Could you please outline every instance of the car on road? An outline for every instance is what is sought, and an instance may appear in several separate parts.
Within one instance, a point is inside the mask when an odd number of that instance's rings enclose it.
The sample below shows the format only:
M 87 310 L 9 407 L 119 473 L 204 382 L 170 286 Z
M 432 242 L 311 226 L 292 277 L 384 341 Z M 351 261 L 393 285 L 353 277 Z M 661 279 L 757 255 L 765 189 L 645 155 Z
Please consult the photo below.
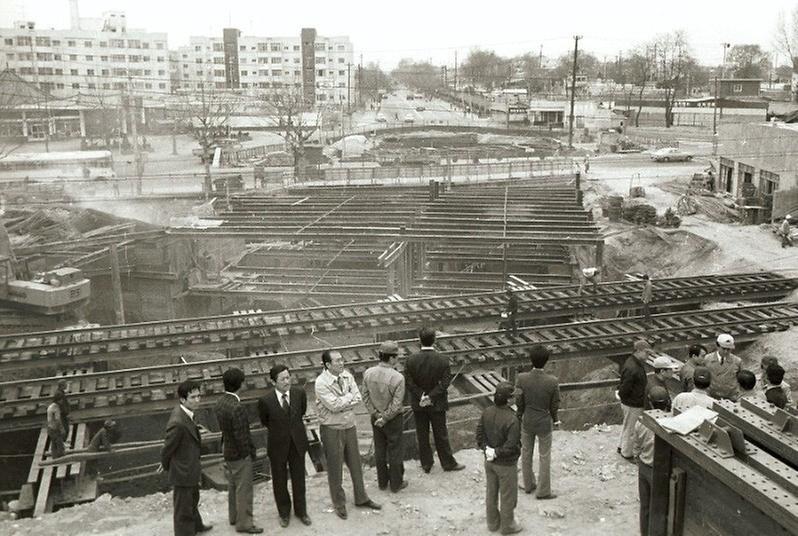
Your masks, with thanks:
M 387 121 L 387 119 L 385 115 L 381 112 L 379 112 L 376 116 L 376 121 L 382 123 L 386 123 Z
M 692 160 L 693 156 L 691 153 L 686 152 L 674 147 L 667 147 L 654 151 L 650 156 L 651 160 L 658 162 L 684 162 Z
M 415 116 L 411 113 L 406 113 L 403 118 L 403 122 L 409 123 L 413 123 L 415 120 Z
M 423 106 L 417 106 L 416 109 L 417 112 L 421 112 L 425 111 L 425 107 Z

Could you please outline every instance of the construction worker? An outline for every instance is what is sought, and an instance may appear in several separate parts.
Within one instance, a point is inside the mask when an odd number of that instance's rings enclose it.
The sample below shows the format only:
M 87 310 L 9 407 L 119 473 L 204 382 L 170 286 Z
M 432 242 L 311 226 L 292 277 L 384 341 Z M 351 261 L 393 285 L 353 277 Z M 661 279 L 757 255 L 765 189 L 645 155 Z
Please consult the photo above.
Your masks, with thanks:
M 112 444 L 118 440 L 120 436 L 120 432 L 115 421 L 109 419 L 104 422 L 103 427 L 96 433 L 92 437 L 87 450 L 91 452 L 105 451 L 110 452 L 112 451 Z
M 507 327 L 513 337 L 517 336 L 518 323 L 517 319 L 519 302 L 517 297 L 511 288 L 507 288 L 506 293 L 508 301 L 507 304 L 506 317 Z
M 61 408 L 65 399 L 65 393 L 61 390 L 56 390 L 53 396 L 52 402 L 47 409 L 47 433 L 50 440 L 51 454 L 52 458 L 58 458 L 64 456 L 64 442 L 66 438 L 66 431 L 62 417 Z
M 784 248 L 788 246 L 793 246 L 793 241 L 791 235 L 791 215 L 787 214 L 784 218 L 780 227 L 780 233 L 782 240 L 781 247 Z

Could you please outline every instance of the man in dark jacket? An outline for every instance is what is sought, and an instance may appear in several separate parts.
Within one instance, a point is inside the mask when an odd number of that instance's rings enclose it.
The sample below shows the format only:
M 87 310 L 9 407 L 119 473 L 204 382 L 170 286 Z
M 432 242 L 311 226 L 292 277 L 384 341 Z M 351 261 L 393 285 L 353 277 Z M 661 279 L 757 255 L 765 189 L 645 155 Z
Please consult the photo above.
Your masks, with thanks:
M 286 365 L 276 363 L 270 370 L 270 377 L 274 385 L 258 402 L 261 423 L 268 429 L 268 455 L 271 469 L 273 492 L 280 519 L 281 526 L 287 527 L 289 523 L 292 501 L 288 491 L 288 480 L 290 472 L 294 513 L 304 525 L 311 525 L 312 521 L 308 515 L 306 504 L 305 469 L 305 457 L 308 448 L 307 433 L 303 419 L 307 409 L 307 398 L 304 388 L 292 386 L 290 371 Z
M 223 373 L 223 383 L 225 391 L 215 406 L 215 412 L 222 435 L 223 453 L 225 464 L 225 474 L 228 484 L 228 518 L 231 525 L 235 525 L 237 532 L 250 533 L 262 533 L 263 529 L 256 527 L 253 521 L 253 462 L 256 457 L 256 450 L 251 437 L 247 410 L 241 403 L 238 392 L 245 378 L 243 370 L 236 368 L 230 368 Z
M 529 357 L 534 367 L 532 371 L 519 374 L 516 385 L 519 390 L 517 401 L 518 418 L 521 422 L 522 432 L 521 436 L 522 452 L 521 464 L 523 480 L 522 486 L 527 495 L 537 489 L 536 498 L 541 499 L 551 499 L 557 496 L 551 493 L 550 471 L 553 428 L 559 425 L 558 414 L 560 400 L 558 378 L 544 372 L 544 368 L 550 357 L 550 350 L 542 345 L 534 345 L 529 350 Z M 533 460 L 536 439 L 539 447 L 539 478 L 536 484 L 533 468 Z
M 648 342 L 644 340 L 637 340 L 634 344 L 634 351 L 624 364 L 621 370 L 621 377 L 617 395 L 620 401 L 623 414 L 623 425 L 618 450 L 622 457 L 630 461 L 634 460 L 633 454 L 634 440 L 634 426 L 643 411 L 646 393 L 647 379 L 643 363 L 652 350 Z
M 194 421 L 194 411 L 199 408 L 200 396 L 200 385 L 192 380 L 187 380 L 178 385 L 177 392 L 180 404 L 173 410 L 167 425 L 165 441 L 161 451 L 161 467 L 168 472 L 169 481 L 173 488 L 173 496 L 174 512 L 173 516 L 175 536 L 193 536 L 198 532 L 205 532 L 213 527 L 204 524 L 198 509 L 201 468 L 200 460 L 201 442 L 199 431 Z
M 488 530 L 493 531 L 501 530 L 501 534 L 513 534 L 524 530 L 514 521 L 514 510 L 517 503 L 518 475 L 517 462 L 520 455 L 520 427 L 517 417 L 508 404 L 514 393 L 514 387 L 509 383 L 503 382 L 497 385 L 494 397 L 494 405 L 485 409 L 477 425 L 476 436 L 477 445 L 485 454 L 486 494 L 486 513 Z
M 458 463 L 453 456 L 449 441 L 446 420 L 446 412 L 448 408 L 448 399 L 447 390 L 451 381 L 450 365 L 447 359 L 435 351 L 433 346 L 436 338 L 435 330 L 424 326 L 419 332 L 421 350 L 409 358 L 405 366 L 406 389 L 410 392 L 411 405 L 415 421 L 420 461 L 424 472 L 429 473 L 434 462 L 429 440 L 429 430 L 431 424 L 436 449 L 442 468 L 446 471 L 456 471 L 464 469 L 464 465 Z

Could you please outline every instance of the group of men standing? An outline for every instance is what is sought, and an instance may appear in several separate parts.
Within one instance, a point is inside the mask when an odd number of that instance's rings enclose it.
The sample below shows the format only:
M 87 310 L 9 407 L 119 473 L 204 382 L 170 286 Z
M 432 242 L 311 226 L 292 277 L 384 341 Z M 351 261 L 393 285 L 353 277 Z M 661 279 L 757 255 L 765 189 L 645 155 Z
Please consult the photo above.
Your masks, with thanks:
M 381 506 L 369 497 L 364 484 L 355 419 L 355 408 L 363 404 L 369 412 L 373 432 L 378 485 L 380 489 L 398 492 L 409 485 L 404 476 L 402 440 L 405 391 L 409 392 L 415 422 L 421 466 L 429 474 L 434 464 L 429 438 L 431 428 L 439 460 L 444 471 L 457 471 L 464 468 L 453 456 L 447 430 L 446 417 L 451 370 L 448 360 L 434 349 L 436 333 L 430 328 L 422 328 L 419 333 L 421 349 L 407 360 L 404 375 L 396 370 L 399 348 L 392 340 L 382 343 L 378 351 L 380 363 L 364 372 L 362 392 L 351 373 L 345 369 L 343 356 L 338 351 L 328 350 L 322 353 L 323 370 L 314 383 L 320 440 L 326 460 L 329 490 L 335 512 L 340 519 L 347 519 L 346 495 L 342 485 L 343 465 L 347 466 L 352 481 L 355 507 L 379 510 Z M 311 525 L 305 497 L 305 456 L 309 447 L 303 418 L 308 407 L 304 388 L 292 386 L 290 371 L 285 365 L 277 364 L 269 370 L 273 386 L 257 403 L 261 423 L 268 430 L 267 453 L 270 464 L 274 497 L 282 528 L 290 525 L 291 511 L 304 525 Z M 194 414 L 200 404 L 200 385 L 189 379 L 178 386 L 179 405 L 174 409 L 167 425 L 165 442 L 161 452 L 161 464 L 174 488 L 174 531 L 176 536 L 188 536 L 210 530 L 212 526 L 204 523 L 198 509 L 200 475 L 201 428 L 195 423 Z M 214 407 L 222 437 L 225 473 L 228 484 L 228 521 L 240 533 L 258 534 L 264 532 L 253 520 L 253 463 L 256 459 L 256 449 L 251 436 L 248 412 L 238 396 L 246 376 L 239 368 L 230 368 L 223 373 L 224 392 Z

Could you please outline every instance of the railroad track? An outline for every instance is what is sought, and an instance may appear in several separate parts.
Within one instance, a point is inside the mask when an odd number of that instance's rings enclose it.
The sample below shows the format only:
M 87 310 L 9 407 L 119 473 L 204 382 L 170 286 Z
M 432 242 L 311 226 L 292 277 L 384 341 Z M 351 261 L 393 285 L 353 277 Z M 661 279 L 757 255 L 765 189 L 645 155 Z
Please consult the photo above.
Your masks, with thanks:
M 753 340 L 763 333 L 786 330 L 798 323 L 798 303 L 773 303 L 702 311 L 682 312 L 653 315 L 649 322 L 639 317 L 591 321 L 523 328 L 515 339 L 502 330 L 440 337 L 435 346 L 451 361 L 453 372 L 526 364 L 524 349 L 535 343 L 546 343 L 553 351 L 554 359 L 625 356 L 637 338 L 645 337 L 661 352 L 691 344 L 712 342 L 720 331 L 731 333 L 738 342 Z M 314 349 L 194 363 L 92 373 L 71 377 L 68 382 L 73 417 L 79 421 L 163 411 L 174 405 L 175 383 L 189 378 L 201 381 L 205 392 L 204 402 L 207 407 L 223 392 L 222 372 L 229 367 L 236 366 L 246 371 L 247 383 L 241 397 L 250 400 L 261 395 L 268 386 L 268 371 L 275 362 L 285 363 L 300 382 L 313 380 L 321 370 L 320 350 Z M 40 426 L 57 383 L 58 377 L 0 383 L 0 432 Z M 339 346 L 351 371 L 357 375 L 376 363 L 378 343 Z M 399 341 L 404 356 L 420 349 L 417 340 Z
M 235 350 L 250 352 L 287 339 L 342 332 L 372 336 L 377 333 L 402 331 L 426 324 L 437 326 L 467 325 L 499 320 L 506 306 L 506 296 L 501 292 L 478 293 L 390 302 L 375 302 L 278 311 L 214 316 L 70 330 L 18 334 L 0 337 L 0 370 L 58 366 L 132 357 L 163 356 L 193 350 Z M 750 273 L 662 279 L 654 281 L 653 307 L 691 304 L 713 300 L 750 300 L 782 297 L 798 286 L 798 278 L 787 278 L 771 273 Z M 596 292 L 589 286 L 580 293 L 578 285 L 519 291 L 519 319 L 536 320 L 567 317 L 571 315 L 639 308 L 642 282 L 610 282 L 599 284 Z

